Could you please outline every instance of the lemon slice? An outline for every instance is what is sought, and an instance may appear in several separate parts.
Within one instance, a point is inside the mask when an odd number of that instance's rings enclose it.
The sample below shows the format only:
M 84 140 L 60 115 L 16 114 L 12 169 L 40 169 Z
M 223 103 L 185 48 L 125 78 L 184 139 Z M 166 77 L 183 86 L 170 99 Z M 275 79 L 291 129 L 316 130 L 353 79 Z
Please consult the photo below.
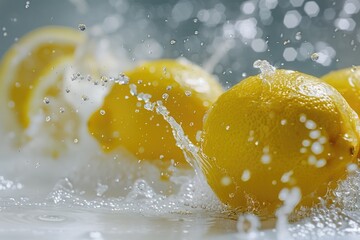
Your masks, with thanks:
M 1 127 L 7 132 L 13 132 L 16 139 L 21 141 L 24 132 L 30 125 L 32 116 L 40 104 L 42 93 L 46 93 L 50 88 L 54 88 L 53 83 L 56 82 L 50 73 L 53 69 L 60 67 L 57 61 L 66 62 L 69 60 L 58 60 L 64 57 L 74 58 L 78 47 L 85 42 L 85 37 L 82 33 L 70 28 L 54 26 L 37 29 L 33 31 L 22 38 L 10 48 L 3 58 L 0 65 L 0 109 L 3 117 Z M 48 96 L 52 97 L 53 93 L 50 91 Z

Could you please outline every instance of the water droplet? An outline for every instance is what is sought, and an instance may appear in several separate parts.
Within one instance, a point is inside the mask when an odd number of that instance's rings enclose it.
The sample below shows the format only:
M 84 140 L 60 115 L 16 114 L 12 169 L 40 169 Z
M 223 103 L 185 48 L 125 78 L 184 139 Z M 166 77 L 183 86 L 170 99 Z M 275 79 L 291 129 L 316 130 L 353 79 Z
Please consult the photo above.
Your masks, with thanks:
M 43 101 L 45 104 L 49 104 L 50 103 L 50 99 L 48 97 L 44 97 Z
M 76 145 L 79 141 L 76 137 L 73 141 Z
M 352 65 L 351 69 L 351 73 L 352 71 L 353 73 L 356 72 L 357 68 L 355 65 Z
M 99 197 L 103 196 L 103 195 L 108 189 L 109 188 L 108 185 L 103 184 L 99 183 L 97 185 L 96 191 L 96 195 Z
M 79 23 L 78 28 L 80 31 L 85 31 L 86 29 L 86 25 L 84 24 L 80 24 Z
M 266 78 L 269 76 L 273 75 L 275 72 L 276 68 L 271 65 L 268 61 L 264 60 L 257 60 L 253 63 L 253 67 L 256 68 L 260 69 L 260 78 L 263 80 L 267 80 Z
M 243 171 L 241 178 L 241 180 L 245 182 L 249 180 L 251 176 L 251 175 L 250 171 L 246 169 L 246 170 Z
M 102 109 L 101 108 L 100 113 L 101 115 L 105 115 L 106 113 L 106 111 Z
M 255 239 L 257 238 L 259 233 L 258 230 L 259 229 L 261 225 L 260 221 L 258 217 L 252 214 L 246 214 L 239 216 L 237 223 L 238 237 L 241 239 Z
M 297 40 L 301 40 L 302 38 L 302 33 L 301 32 L 297 32 L 295 35 L 295 39 Z
M 221 180 L 221 185 L 225 186 L 229 186 L 231 183 L 232 182 L 230 177 L 226 176 L 224 176 Z
M 176 43 L 176 40 L 172 39 L 171 41 L 170 39 L 170 44 L 173 45 Z
M 187 96 L 191 96 L 192 95 L 191 91 L 185 91 L 185 95 Z
M 130 89 L 130 93 L 132 96 L 136 96 L 137 94 L 137 86 L 135 84 L 131 84 L 129 85 Z
M 310 57 L 312 61 L 317 61 L 319 58 L 319 54 L 317 53 L 313 53 L 313 55 L 312 53 Z
M 26 9 L 29 8 L 30 4 L 30 1 L 26 1 L 25 6 Z
M 64 113 L 65 112 L 65 108 L 64 107 L 60 107 L 59 110 L 60 113 Z
M 66 93 L 70 93 L 70 89 L 66 88 L 65 91 Z
M 169 96 L 169 94 L 165 93 L 162 95 L 162 99 L 167 100 Z
M 89 100 L 89 97 L 85 95 L 83 95 L 82 98 L 83 101 L 85 101 Z
M 45 119 L 46 123 L 47 122 L 51 121 L 51 117 L 50 116 L 46 116 Z

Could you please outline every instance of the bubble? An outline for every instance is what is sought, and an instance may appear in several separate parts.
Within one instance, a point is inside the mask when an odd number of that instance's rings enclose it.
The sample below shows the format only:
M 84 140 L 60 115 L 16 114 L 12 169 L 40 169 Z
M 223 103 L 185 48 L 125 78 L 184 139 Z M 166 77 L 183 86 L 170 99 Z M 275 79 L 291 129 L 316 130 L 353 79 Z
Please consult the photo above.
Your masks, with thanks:
M 79 23 L 78 28 L 80 31 L 85 31 L 86 29 L 86 25 L 84 24 L 80 24 Z

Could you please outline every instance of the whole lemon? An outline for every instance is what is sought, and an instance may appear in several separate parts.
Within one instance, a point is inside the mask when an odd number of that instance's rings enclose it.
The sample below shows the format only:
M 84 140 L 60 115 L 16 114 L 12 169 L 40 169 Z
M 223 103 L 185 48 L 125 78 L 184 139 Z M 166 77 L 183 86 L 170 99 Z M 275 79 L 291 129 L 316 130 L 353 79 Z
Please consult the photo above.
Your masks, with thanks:
M 356 163 L 360 137 L 359 129 L 360 123 L 356 114 L 349 106 L 339 92 L 329 85 L 314 77 L 299 72 L 283 70 L 276 70 L 272 73 L 249 77 L 221 95 L 211 108 L 205 121 L 201 147 L 204 157 L 200 165 L 208 183 L 222 202 L 239 211 L 252 211 L 263 216 L 271 216 L 282 203 L 279 198 L 279 194 L 282 189 L 296 187 L 300 190 L 302 195 L 301 206 L 311 206 L 317 202 L 319 197 L 323 197 L 326 193 L 329 182 L 337 180 L 344 176 L 348 165 Z
M 331 72 L 320 78 L 335 88 L 339 91 L 349 104 L 355 111 L 358 115 L 360 112 L 360 71 L 359 67 L 353 67 L 339 70 Z
M 192 141 L 196 143 L 196 136 L 203 126 L 203 118 L 205 113 L 211 105 L 223 91 L 221 85 L 209 74 L 196 65 L 184 60 L 158 60 L 145 63 L 124 74 L 129 78 L 129 84 L 125 85 L 115 84 L 105 99 L 103 104 L 90 118 L 88 124 L 89 131 L 101 145 L 104 151 L 108 152 L 121 147 L 133 154 L 140 160 L 149 160 L 162 159 L 168 161 L 172 159 L 181 164 L 187 164 L 182 152 L 177 146 L 170 127 L 164 119 L 154 111 L 144 110 L 144 102 L 137 99 L 140 95 L 150 97 L 150 102 L 162 101 L 164 106 L 169 110 L 170 114 L 182 127 L 185 133 Z M 138 97 L 131 96 L 130 91 Z

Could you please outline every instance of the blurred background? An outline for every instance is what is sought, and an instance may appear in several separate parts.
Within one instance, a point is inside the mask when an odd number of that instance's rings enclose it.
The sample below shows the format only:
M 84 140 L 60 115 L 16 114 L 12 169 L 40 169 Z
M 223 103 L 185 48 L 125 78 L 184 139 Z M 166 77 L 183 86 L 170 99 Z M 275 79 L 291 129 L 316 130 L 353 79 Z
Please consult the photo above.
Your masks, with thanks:
M 184 57 L 204 67 L 218 76 L 224 86 L 230 87 L 245 77 L 259 72 L 253 68 L 253 62 L 258 59 L 265 59 L 277 67 L 298 70 L 316 76 L 320 76 L 332 70 L 360 64 L 359 50 L 360 34 L 360 0 L 307 1 L 303 0 L 249 0 L 245 1 L 217 0 L 203 0 L 199 1 L 181 0 L 162 1 L 158 0 L 108 0 L 104 1 L 90 0 L 0 0 L 0 57 L 16 41 L 24 34 L 38 27 L 49 25 L 63 25 L 76 28 L 81 24 L 85 24 L 87 33 L 96 39 L 107 38 L 114 56 L 126 56 L 135 63 L 147 59 Z

